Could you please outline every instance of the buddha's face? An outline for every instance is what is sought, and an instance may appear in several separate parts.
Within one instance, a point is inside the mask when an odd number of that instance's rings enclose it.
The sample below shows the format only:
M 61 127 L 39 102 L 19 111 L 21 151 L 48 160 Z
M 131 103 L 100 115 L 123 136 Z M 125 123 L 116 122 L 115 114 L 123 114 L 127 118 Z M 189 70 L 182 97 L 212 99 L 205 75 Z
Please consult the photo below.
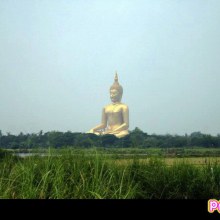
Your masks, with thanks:
M 121 98 L 121 95 L 119 91 L 115 89 L 111 89 L 110 92 L 110 96 L 111 100 L 113 103 L 118 102 L 120 102 Z

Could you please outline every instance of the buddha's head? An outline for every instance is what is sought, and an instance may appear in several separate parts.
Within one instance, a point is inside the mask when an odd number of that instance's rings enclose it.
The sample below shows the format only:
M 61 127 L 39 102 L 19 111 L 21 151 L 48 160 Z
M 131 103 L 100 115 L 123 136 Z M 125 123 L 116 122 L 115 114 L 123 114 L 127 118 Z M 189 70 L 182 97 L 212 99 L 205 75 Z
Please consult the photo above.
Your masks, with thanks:
M 118 76 L 116 71 L 114 82 L 112 86 L 110 88 L 110 96 L 111 100 L 113 103 L 120 102 L 122 97 L 123 92 L 123 88 L 122 87 L 118 82 Z

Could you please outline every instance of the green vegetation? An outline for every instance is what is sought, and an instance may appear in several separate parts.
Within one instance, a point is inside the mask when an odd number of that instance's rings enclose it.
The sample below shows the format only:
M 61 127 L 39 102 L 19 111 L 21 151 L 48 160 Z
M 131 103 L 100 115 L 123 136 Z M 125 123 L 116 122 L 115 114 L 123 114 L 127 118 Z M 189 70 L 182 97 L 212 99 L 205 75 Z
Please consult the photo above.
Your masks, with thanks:
M 130 158 L 134 158 L 134 154 L 136 158 L 144 159 L 147 158 L 154 156 L 155 157 L 163 157 L 176 158 L 203 157 L 219 157 L 220 155 L 220 148 L 208 148 L 196 147 L 186 148 L 188 147 L 182 148 L 105 148 L 95 147 L 91 148 L 73 147 L 64 147 L 60 148 L 56 148 L 56 154 L 63 154 L 66 150 L 67 149 L 71 150 L 72 153 L 77 154 L 81 154 L 82 150 L 85 153 L 90 154 L 94 154 L 94 151 L 98 152 L 96 153 L 111 155 L 116 159 L 123 158 L 129 159 Z M 34 148 L 30 149 L 7 149 L 8 152 L 21 153 L 32 153 L 41 154 L 39 153 L 47 154 L 48 152 L 48 148 Z
M 7 135 L 3 134 L 0 129 L 0 148 L 15 149 L 26 149 L 56 147 L 54 148 L 69 147 L 73 147 L 90 148 L 95 146 L 102 148 L 164 148 L 162 149 L 171 148 L 183 148 L 185 147 L 192 148 L 196 146 L 198 147 L 211 148 L 220 148 L 220 135 L 213 136 L 199 132 L 194 132 L 189 135 L 185 134 L 184 136 L 167 134 L 165 135 L 158 135 L 154 134 L 150 135 L 142 131 L 138 127 L 133 130 L 129 132 L 131 133 L 123 138 L 119 139 L 112 135 L 97 136 L 93 134 L 66 132 L 52 131 L 44 133 L 41 130 L 39 133 L 25 134 L 21 133 L 18 135 L 13 135 L 7 132 Z
M 127 198 L 133 198 L 134 196 L 135 185 L 131 176 L 127 168 L 119 168 L 114 165 L 110 166 L 107 162 L 107 160 L 100 155 L 96 154 L 92 156 L 84 154 L 82 151 L 80 155 L 71 154 L 73 153 L 68 150 L 61 155 L 57 155 L 57 152 L 51 152 L 47 157 L 34 156 L 23 158 L 6 157 L 5 160 L 0 163 L 0 197 L 3 198 L 81 198 L 116 198 L 120 199 Z
M 121 163 L 121 159 L 115 159 L 115 153 L 104 153 L 95 149 L 80 150 L 69 148 L 71 149 L 53 150 L 49 149 L 48 156 L 33 156 L 21 158 L 7 154 L 0 161 L 0 198 L 77 198 L 81 199 L 96 198 L 94 199 L 107 198 L 126 199 L 130 198 L 157 199 L 202 199 L 218 198 L 220 194 L 220 165 L 216 162 L 209 159 L 205 165 L 197 166 L 189 163 L 187 160 L 177 161 L 168 166 L 166 162 L 166 158 L 160 158 L 153 156 L 146 161 L 138 158 L 134 154 L 132 159 L 127 160 L 129 163 Z

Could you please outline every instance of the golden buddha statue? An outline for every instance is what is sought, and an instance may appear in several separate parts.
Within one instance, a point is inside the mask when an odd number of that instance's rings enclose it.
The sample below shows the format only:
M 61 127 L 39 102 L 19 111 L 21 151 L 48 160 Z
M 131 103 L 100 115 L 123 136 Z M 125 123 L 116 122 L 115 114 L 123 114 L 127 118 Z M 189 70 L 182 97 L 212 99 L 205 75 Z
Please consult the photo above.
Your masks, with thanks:
M 116 72 L 114 81 L 113 85 L 110 88 L 110 96 L 112 103 L 104 107 L 102 111 L 102 117 L 101 124 L 98 125 L 90 130 L 88 133 L 92 133 L 98 135 L 112 134 L 119 138 L 123 137 L 129 134 L 128 130 L 129 124 L 129 111 L 128 106 L 122 103 L 121 102 L 122 95 L 123 93 L 123 89 L 121 85 L 120 84 L 119 85 L 117 72 Z

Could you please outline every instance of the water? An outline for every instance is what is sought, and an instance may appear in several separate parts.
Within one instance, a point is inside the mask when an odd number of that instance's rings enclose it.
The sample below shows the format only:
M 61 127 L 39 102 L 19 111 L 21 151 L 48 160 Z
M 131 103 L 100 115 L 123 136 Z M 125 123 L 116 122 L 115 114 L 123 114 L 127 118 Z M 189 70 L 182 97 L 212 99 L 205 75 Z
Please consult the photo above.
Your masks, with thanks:
M 47 156 L 50 154 L 42 153 L 16 153 L 13 155 L 18 156 L 22 158 L 34 156 L 40 156 L 45 157 L 43 156 Z
M 55 156 L 48 153 L 14 153 L 15 156 L 20 156 L 18 157 L 24 158 L 34 156 L 39 156 L 43 157 L 47 156 L 51 155 L 49 156 Z M 113 154 L 109 153 L 111 154 L 107 154 L 105 155 L 112 156 L 122 156 L 126 157 L 133 156 L 148 156 L 148 154 L 144 153 L 146 154 L 135 154 L 131 153 L 123 154 Z M 96 154 L 91 153 L 88 155 L 92 156 L 93 155 L 95 156 Z M 56 154 L 56 156 L 62 156 L 57 154 Z M 77 154 L 78 153 L 74 154 L 77 155 Z

